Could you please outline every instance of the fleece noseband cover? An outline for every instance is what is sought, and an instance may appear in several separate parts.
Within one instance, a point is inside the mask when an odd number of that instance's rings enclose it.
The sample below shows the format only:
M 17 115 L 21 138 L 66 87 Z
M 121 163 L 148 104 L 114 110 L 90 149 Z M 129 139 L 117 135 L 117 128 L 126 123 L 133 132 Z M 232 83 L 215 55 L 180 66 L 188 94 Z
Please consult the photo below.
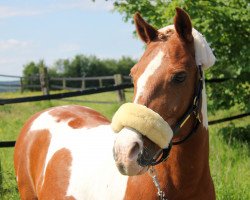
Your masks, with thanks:
M 114 132 L 118 133 L 119 132 L 125 127 L 129 127 L 134 129 L 141 133 L 143 135 L 147 137 L 153 142 L 162 148 L 167 148 L 173 136 L 173 132 L 171 128 L 167 122 L 157 113 L 143 105 L 132 103 L 125 103 L 119 108 L 113 117 L 112 121 L 111 126 Z

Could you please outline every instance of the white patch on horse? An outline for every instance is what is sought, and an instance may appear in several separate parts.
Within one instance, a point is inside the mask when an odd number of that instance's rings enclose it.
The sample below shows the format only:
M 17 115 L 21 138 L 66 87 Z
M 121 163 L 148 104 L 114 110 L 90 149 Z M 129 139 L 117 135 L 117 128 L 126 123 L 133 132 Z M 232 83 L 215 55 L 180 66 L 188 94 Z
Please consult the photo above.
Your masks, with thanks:
M 131 150 L 135 143 L 139 144 L 139 153 L 143 148 L 143 143 L 141 134 L 135 130 L 131 128 L 127 127 L 124 127 L 119 133 L 115 141 L 114 148 L 115 148 L 114 150 L 119 157 L 117 159 L 118 164 L 121 160 L 123 164 L 129 160 L 137 160 L 138 158 L 138 154 L 136 154 L 132 157 L 130 157 L 128 158 L 127 156 Z M 126 172 L 127 174 L 127 171 Z
M 116 135 L 111 129 L 110 125 L 103 125 L 96 127 L 87 129 L 87 128 L 74 129 L 69 126 L 67 121 L 56 122 L 55 118 L 48 113 L 52 110 L 49 110 L 38 117 L 31 126 L 31 130 L 48 129 L 51 134 L 51 141 L 46 158 L 44 174 L 45 173 L 47 165 L 54 153 L 63 148 L 69 149 L 72 157 L 72 164 L 70 167 L 71 174 L 68 188 L 66 192 L 67 196 L 72 196 L 77 199 L 123 199 L 125 194 L 128 177 L 121 175 L 116 166 L 113 157 L 112 149 Z
M 150 76 L 152 76 L 157 69 L 161 66 L 163 55 L 164 57 L 164 53 L 161 51 L 159 51 L 157 55 L 154 58 L 148 65 L 143 73 L 140 77 L 137 82 L 137 92 L 134 101 L 134 103 L 138 103 L 139 98 L 143 95 L 145 88 L 146 85 Z

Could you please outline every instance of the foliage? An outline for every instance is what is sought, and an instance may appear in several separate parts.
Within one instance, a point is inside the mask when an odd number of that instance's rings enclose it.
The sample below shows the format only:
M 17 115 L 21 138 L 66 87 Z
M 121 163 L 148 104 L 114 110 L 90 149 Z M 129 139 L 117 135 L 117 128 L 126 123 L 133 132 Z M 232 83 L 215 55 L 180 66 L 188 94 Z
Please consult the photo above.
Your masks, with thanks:
M 87 77 L 96 76 L 105 76 L 112 75 L 118 73 L 125 75 L 128 75 L 132 66 L 137 62 L 129 57 L 123 57 L 117 60 L 113 59 L 100 59 L 95 56 L 77 55 L 72 59 L 71 60 L 67 59 L 61 59 L 57 61 L 54 65 L 52 69 L 56 71 L 58 75 L 68 77 L 76 77 L 89 76 Z
M 36 65 L 36 63 L 32 61 L 33 62 L 27 63 L 29 64 L 24 65 L 23 75 L 24 79 L 23 78 L 23 83 L 25 86 L 29 85 L 27 86 L 35 85 L 39 85 L 40 81 L 39 80 L 39 67 L 37 63 Z M 38 88 L 28 88 L 33 91 L 37 89 Z
M 29 64 L 24 65 L 23 76 L 25 77 L 38 76 L 39 74 L 39 69 L 36 63 L 32 61 L 32 62 L 27 63 Z
M 34 86 L 35 85 L 39 87 L 28 87 L 31 91 L 40 90 L 39 84 L 40 84 L 39 72 L 39 68 L 42 67 L 47 67 L 44 61 L 45 60 L 41 60 L 37 63 L 36 63 L 32 61 L 27 64 L 23 66 L 23 76 L 24 80 L 23 81 L 24 85 Z M 54 69 L 50 69 L 49 67 L 48 72 L 49 76 L 56 76 L 56 71 Z
M 56 62 L 52 68 L 52 69 L 56 71 L 57 75 L 63 77 L 84 77 L 84 76 L 88 77 L 99 76 L 110 76 L 115 74 L 119 74 L 128 75 L 130 72 L 131 67 L 137 62 L 129 57 L 123 57 L 117 60 L 113 59 L 100 59 L 95 56 L 76 55 L 73 59 L 69 60 L 70 59 L 61 59 Z M 87 82 L 86 83 L 86 87 L 95 87 L 99 85 L 99 83 L 95 81 L 89 81 Z M 70 88 L 71 87 L 80 87 L 81 82 L 76 82 L 74 83 L 73 82 L 69 83 Z M 113 80 L 106 80 L 104 84 L 113 84 Z
M 55 62 L 53 66 L 48 67 L 48 71 L 49 77 L 81 77 L 106 76 L 118 74 L 128 75 L 132 66 L 137 62 L 134 59 L 124 56 L 117 60 L 115 59 L 100 59 L 95 56 L 77 55 L 72 59 L 60 59 Z M 23 75 L 25 79 L 25 84 L 32 85 L 34 84 L 39 85 L 39 66 L 46 66 L 43 60 L 42 60 L 37 63 L 33 62 L 28 63 L 24 66 Z M 72 87 L 80 87 L 81 82 L 73 82 L 66 85 Z M 96 86 L 97 82 L 87 82 L 87 87 L 91 87 Z M 108 80 L 104 83 L 110 84 Z
M 224 139 L 226 141 L 229 143 L 232 141 L 236 140 L 242 142 L 250 143 L 250 136 L 249 132 L 250 128 L 250 124 L 247 124 L 246 127 L 236 127 L 234 123 L 229 123 L 227 127 L 222 128 L 218 131 L 219 133 Z
M 249 61 L 250 49 L 250 41 L 249 37 L 250 33 L 250 29 L 249 25 L 250 21 L 250 3 L 246 0 L 230 0 L 226 1 L 222 0 L 217 0 L 203 1 L 199 0 L 195 1 L 185 0 L 155 0 L 151 1 L 147 0 L 138 0 L 140 1 L 126 0 L 120 1 L 116 0 L 114 4 L 116 10 L 124 15 L 124 20 L 128 22 L 136 11 L 139 11 L 146 20 L 157 28 L 160 28 L 173 23 L 173 17 L 175 13 L 175 7 L 181 7 L 189 13 L 192 19 L 193 24 L 196 29 L 203 33 L 209 42 L 211 42 L 211 46 L 214 50 L 215 55 L 217 59 L 216 65 L 209 70 L 207 74 L 207 78 L 237 78 L 238 81 L 233 81 L 223 84 L 219 84 L 214 87 L 209 87 L 209 96 L 215 100 L 210 103 L 210 109 L 216 110 L 219 108 L 228 108 L 237 104 L 240 102 L 242 110 L 250 110 L 249 100 L 250 86 L 249 82 L 250 72 Z

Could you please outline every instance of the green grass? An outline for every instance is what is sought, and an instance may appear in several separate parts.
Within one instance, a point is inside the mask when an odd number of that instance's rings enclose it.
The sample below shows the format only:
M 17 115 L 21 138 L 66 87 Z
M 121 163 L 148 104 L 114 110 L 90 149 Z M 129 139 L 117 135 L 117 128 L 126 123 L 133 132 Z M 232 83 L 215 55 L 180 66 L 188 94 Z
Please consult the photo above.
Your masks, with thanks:
M 250 199 L 250 194 L 249 190 L 250 186 L 250 173 L 249 166 L 250 168 L 249 149 L 249 145 L 245 142 L 241 142 L 234 138 L 229 135 L 228 134 L 229 138 L 225 138 L 225 137 L 219 129 L 221 127 L 215 126 L 210 128 L 210 164 L 212 175 L 215 185 L 216 190 L 217 198 L 225 200 L 230 199 L 240 200 L 244 199 L 246 200 Z M 233 133 L 237 135 L 237 132 Z
M 242 119 L 233 121 L 233 124 L 228 122 L 212 126 L 210 126 L 210 163 L 211 171 L 215 186 L 217 199 L 222 200 L 250 200 L 250 194 L 249 190 L 250 186 L 250 179 L 249 132 L 250 116 Z M 20 130 L 24 123 L 30 116 L 39 111 L 54 106 L 72 104 L 84 105 L 93 108 L 101 113 L 111 119 L 113 114 L 119 106 L 119 103 L 116 103 L 117 96 L 115 92 L 108 92 L 99 94 L 70 98 L 63 100 L 41 101 L 42 102 L 25 103 L 0 106 L 0 141 L 15 140 Z M 19 199 L 14 173 L 13 164 L 13 148 L 4 148 L 0 150 L 0 200 L 14 200 Z M 238 109 L 236 107 L 226 111 L 219 111 L 212 115 L 210 114 L 209 119 L 212 120 L 230 116 L 238 113 Z M 1 98 L 13 98 L 23 96 L 19 93 L 1 93 Z M 40 95 L 40 93 L 31 92 L 23 94 L 26 96 Z M 130 93 L 126 93 L 127 100 L 131 100 L 132 95 L 131 91 Z M 109 103 L 92 103 L 89 101 L 104 101 Z

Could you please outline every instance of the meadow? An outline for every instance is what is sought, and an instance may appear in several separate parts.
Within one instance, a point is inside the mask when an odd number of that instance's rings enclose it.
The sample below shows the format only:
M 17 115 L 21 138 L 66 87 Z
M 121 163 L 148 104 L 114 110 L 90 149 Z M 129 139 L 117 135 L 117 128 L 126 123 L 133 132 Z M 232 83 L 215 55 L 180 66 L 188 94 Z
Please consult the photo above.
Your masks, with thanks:
M 210 163 L 211 171 L 215 186 L 217 199 L 220 200 L 250 200 L 250 154 L 249 142 L 250 116 L 244 118 L 211 126 L 209 127 L 210 135 Z M 0 106 L 0 141 L 15 140 L 17 137 L 21 128 L 26 120 L 33 114 L 46 108 L 61 105 L 74 104 L 86 106 L 90 107 L 100 112 L 110 119 L 119 106 L 120 104 L 116 102 L 117 96 L 115 92 L 108 92 L 99 94 L 77 97 L 59 100 L 45 101 L 15 104 Z M 13 163 L 13 148 L 2 148 L 0 151 L 0 200 L 15 200 L 19 199 L 14 172 Z M 209 120 L 213 120 L 231 116 L 232 115 L 239 114 L 239 110 L 236 106 L 228 110 L 220 110 L 215 113 L 209 113 Z M 1 93 L 1 98 L 13 98 L 21 96 L 21 94 L 16 92 L 17 93 Z M 132 92 L 130 91 L 125 93 L 127 101 L 130 101 L 132 97 Z M 41 93 L 27 92 L 26 91 L 25 96 L 31 96 L 40 94 Z

